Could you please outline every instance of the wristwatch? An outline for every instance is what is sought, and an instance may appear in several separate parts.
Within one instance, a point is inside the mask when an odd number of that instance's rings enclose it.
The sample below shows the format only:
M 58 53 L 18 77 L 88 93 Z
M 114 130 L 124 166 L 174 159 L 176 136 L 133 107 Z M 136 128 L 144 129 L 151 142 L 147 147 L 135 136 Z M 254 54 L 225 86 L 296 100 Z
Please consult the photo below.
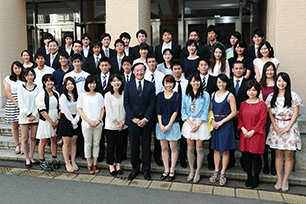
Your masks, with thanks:
M 144 119 L 146 122 L 147 124 L 149 121 L 149 120 L 145 118 Z

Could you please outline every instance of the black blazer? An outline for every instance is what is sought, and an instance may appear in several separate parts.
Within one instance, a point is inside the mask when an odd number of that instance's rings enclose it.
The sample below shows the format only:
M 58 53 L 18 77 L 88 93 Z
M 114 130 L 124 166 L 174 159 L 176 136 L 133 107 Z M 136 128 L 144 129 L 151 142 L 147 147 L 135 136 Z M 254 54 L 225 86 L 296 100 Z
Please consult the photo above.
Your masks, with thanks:
M 91 47 L 90 48 L 88 54 L 88 56 L 86 57 L 84 55 L 83 49 L 80 54 L 84 57 L 82 58 L 86 58 L 85 59 L 88 58 L 88 57 L 93 55 L 94 54 Z
M 105 95 L 109 90 L 111 85 L 110 86 L 109 80 L 108 78 L 108 82 L 105 89 L 102 88 L 101 73 L 100 74 L 96 74 L 95 77 L 97 83 L 96 90 L 98 92 L 104 97 Z
M 136 46 L 135 45 L 132 49 L 132 53 L 134 54 L 132 54 L 133 58 L 133 61 L 136 59 L 140 58 L 139 47 L 139 45 Z M 151 46 L 149 46 L 149 52 L 154 52 L 153 47 Z
M 111 58 L 110 57 L 111 65 L 111 74 L 116 74 L 114 73 L 123 74 L 123 70 L 121 66 L 121 70 L 119 72 L 119 67 L 117 59 L 117 55 L 115 56 Z
M 117 52 L 114 50 L 110 48 L 109 49 L 109 58 L 111 58 L 117 55 Z M 106 56 L 103 49 L 101 49 L 101 54 L 102 56 Z
M 89 55 L 87 59 L 84 57 L 86 60 L 83 66 L 82 65 L 83 70 L 87 72 L 92 75 L 100 74 L 101 72 L 101 71 L 98 66 L 96 66 L 95 60 L 93 55 L 90 56 Z
M 65 46 L 65 45 L 59 47 L 59 52 L 64 51 L 66 51 Z M 71 56 L 75 53 L 74 52 L 71 48 L 71 52 L 70 55 L 69 54 L 68 52 L 68 54 L 70 57 Z
M 47 55 L 46 51 L 45 46 L 41 46 L 43 47 L 38 48 L 36 52 L 37 54 L 39 52 L 44 54 L 46 56 Z
M 46 54 L 46 62 L 45 64 L 50 67 L 54 68 L 55 70 L 60 68 L 61 66 L 61 64 L 59 62 L 59 56 L 58 52 L 55 58 L 52 65 L 50 65 L 50 52 L 47 56 Z
M 255 50 L 255 49 L 254 45 L 251 46 L 247 48 L 249 54 L 249 58 L 250 56 L 253 61 L 256 57 Z
M 123 72 L 121 75 L 120 75 L 123 80 L 123 86 L 124 86 L 126 82 L 126 78 Z M 133 81 L 135 78 L 134 74 L 132 72 L 129 80 L 129 81 Z
M 204 45 L 199 45 L 197 49 L 197 55 L 200 57 L 208 58 L 209 57 L 209 53 L 207 53 L 207 49 L 204 48 Z M 180 58 L 181 60 L 188 57 L 189 55 L 189 53 L 186 46 L 184 47 L 183 47 L 181 51 Z
M 236 101 L 237 111 L 239 111 L 240 106 L 242 102 L 248 99 L 248 97 L 245 91 L 245 87 L 246 83 L 250 80 L 243 78 L 243 80 L 240 87 L 237 96 L 235 92 L 235 86 L 236 84 L 233 80 L 235 79 L 233 78 L 231 79 L 230 80 L 230 90 L 229 90 L 235 97 Z
M 172 49 L 171 47 L 173 54 L 173 58 L 171 59 L 180 59 L 181 47 L 181 46 L 173 42 L 172 43 Z M 158 61 L 158 63 L 162 63 L 164 60 L 163 61 L 162 50 L 162 45 L 164 44 L 160 44 L 155 47 L 155 51 Z
M 129 53 L 128 58 L 129 56 L 132 60 L 133 61 L 134 61 L 134 57 L 133 48 L 131 47 L 129 47 Z M 126 54 L 125 56 L 127 56 Z
M 138 94 L 135 80 L 131 80 L 133 81 L 128 82 L 125 84 L 124 93 L 124 105 L 126 112 L 126 121 L 125 121 L 127 125 L 131 125 L 133 124 L 132 119 L 135 118 L 141 119 L 146 118 L 150 122 L 146 125 L 153 125 L 154 121 L 152 117 L 155 111 L 155 102 L 156 98 L 155 93 L 155 89 L 154 84 L 146 80 L 144 80 L 143 91 L 142 89 L 142 94 L 139 98 Z
M 210 95 L 218 90 L 218 88 L 216 84 L 217 77 L 216 77 L 209 75 L 208 82 L 207 81 L 206 91 L 210 94 L 208 95 L 212 96 Z

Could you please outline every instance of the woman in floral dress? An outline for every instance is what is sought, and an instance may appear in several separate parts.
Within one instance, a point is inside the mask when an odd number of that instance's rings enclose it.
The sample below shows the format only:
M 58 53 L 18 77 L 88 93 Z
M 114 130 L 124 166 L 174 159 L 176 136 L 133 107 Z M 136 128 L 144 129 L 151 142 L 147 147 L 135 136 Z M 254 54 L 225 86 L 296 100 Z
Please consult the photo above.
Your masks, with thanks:
M 291 91 L 291 87 L 290 78 L 287 73 L 282 72 L 277 75 L 277 79 L 274 88 L 274 92 L 269 95 L 266 101 L 267 105 L 269 109 L 269 113 L 272 125 L 271 124 L 266 144 L 270 145 L 270 148 L 276 149 L 276 160 L 275 162 L 277 174 L 278 179 L 275 185 L 275 189 L 284 191 L 288 191 L 289 187 L 288 179 L 292 169 L 293 165 L 293 154 L 295 150 L 301 150 L 301 143 L 300 132 L 296 121 L 298 117 L 299 113 L 299 106 L 302 103 L 300 98 L 295 92 Z M 283 157 L 285 154 L 285 173 L 282 179 Z

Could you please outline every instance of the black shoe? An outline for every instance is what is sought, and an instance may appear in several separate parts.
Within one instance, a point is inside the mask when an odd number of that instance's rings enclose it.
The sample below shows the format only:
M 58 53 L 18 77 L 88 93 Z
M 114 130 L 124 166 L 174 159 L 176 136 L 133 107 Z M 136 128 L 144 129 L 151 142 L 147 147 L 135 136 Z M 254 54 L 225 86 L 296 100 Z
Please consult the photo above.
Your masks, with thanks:
M 144 179 L 147 180 L 151 180 L 151 176 L 149 172 L 145 172 L 143 173 L 144 175 Z
M 208 163 L 208 169 L 210 170 L 214 170 L 215 168 L 214 164 L 210 163 Z
M 34 162 L 31 162 L 31 165 L 38 165 L 38 164 L 35 159 Z
M 53 171 L 53 168 L 49 166 L 47 162 L 45 161 L 41 161 L 39 165 L 40 167 L 41 168 L 46 171 Z
M 122 175 L 123 173 L 124 172 L 120 169 L 115 172 L 119 175 Z
M 251 185 L 252 190 L 253 189 L 257 187 L 259 183 L 259 179 L 260 178 L 256 179 L 253 178 Z
M 264 165 L 263 172 L 265 174 L 269 174 L 269 169 L 268 165 Z
M 163 161 L 162 163 L 161 159 L 157 158 L 159 159 L 155 159 L 156 164 L 159 166 L 163 166 Z
M 109 173 L 113 176 L 116 176 L 117 174 L 116 170 L 112 171 L 112 173 L 109 169 Z
M 165 172 L 161 175 L 160 180 L 164 180 L 169 176 L 169 172 Z
M 31 163 L 29 164 L 25 164 L 25 168 L 28 169 L 32 166 Z
M 187 164 L 185 160 L 181 160 L 180 164 L 181 162 L 181 167 L 183 168 L 187 168 Z
M 98 157 L 98 161 L 97 159 L 98 162 L 102 162 L 104 158 L 102 157 Z
M 175 172 L 170 172 L 168 179 L 170 181 L 176 180 L 175 179 Z
M 253 178 L 252 177 L 248 177 L 246 183 L 245 181 L 245 186 L 248 187 L 250 187 L 252 183 Z
M 60 167 L 59 163 L 58 165 L 58 161 L 55 157 L 54 159 L 53 157 L 52 162 L 54 169 L 59 169 Z
M 271 170 L 270 168 L 271 172 L 270 170 L 271 175 L 276 175 L 277 173 L 275 167 L 276 166 L 271 166 Z
M 138 174 L 138 172 L 131 172 L 129 176 L 128 175 L 128 180 L 131 180 L 135 179 Z

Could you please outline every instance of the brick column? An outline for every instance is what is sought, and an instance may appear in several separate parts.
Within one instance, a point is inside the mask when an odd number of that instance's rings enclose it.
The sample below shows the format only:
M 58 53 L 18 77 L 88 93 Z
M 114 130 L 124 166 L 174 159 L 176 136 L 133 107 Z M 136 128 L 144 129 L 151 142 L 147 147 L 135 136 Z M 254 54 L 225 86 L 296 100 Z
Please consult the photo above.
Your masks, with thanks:
M 147 44 L 150 44 L 151 29 L 150 26 L 150 0 L 106 0 L 106 32 L 110 33 L 112 37 L 112 42 L 111 47 L 113 47 L 113 42 L 117 39 L 122 32 L 128 32 L 132 37 L 130 45 L 133 46 L 137 44 L 136 33 L 139 29 L 144 29 L 148 34 Z
M 0 58 L 0 75 L 1 93 L 0 91 L 1 102 L 0 106 L 4 107 L 4 100 L 6 96 L 4 91 L 3 80 L 6 76 L 10 74 L 10 67 L 12 62 L 16 60 L 21 60 L 20 54 L 22 50 L 27 49 L 27 43 L 26 20 L 26 4 L 25 0 L 13 0 L 15 1 L 0 0 L 0 4 L 2 5 L 0 15 L 0 37 L 1 41 Z

